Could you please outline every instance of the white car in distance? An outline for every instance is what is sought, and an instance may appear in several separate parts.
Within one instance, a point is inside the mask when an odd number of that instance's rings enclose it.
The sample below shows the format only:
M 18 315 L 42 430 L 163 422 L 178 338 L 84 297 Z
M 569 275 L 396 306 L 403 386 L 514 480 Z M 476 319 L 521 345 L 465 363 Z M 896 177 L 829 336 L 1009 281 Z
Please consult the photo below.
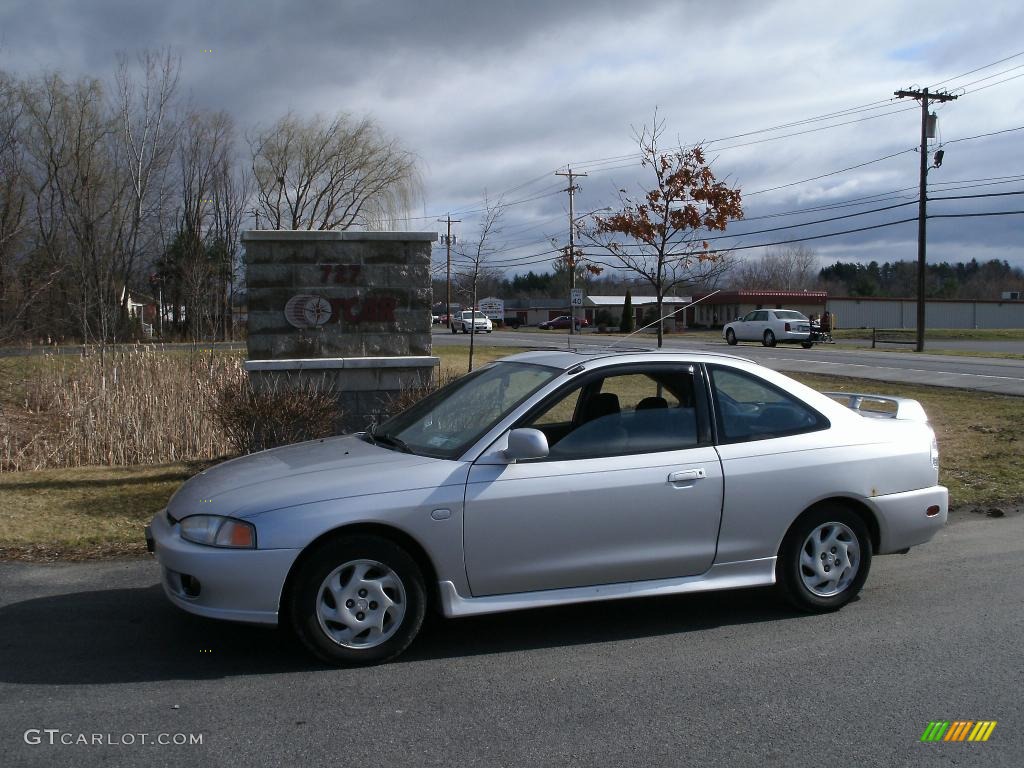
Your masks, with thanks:
M 749 312 L 745 316 L 725 325 L 723 329 L 723 337 L 730 346 L 740 341 L 760 341 L 765 347 L 774 347 L 778 343 L 799 343 L 805 348 L 810 348 L 812 344 L 810 337 L 810 320 L 799 311 L 780 309 L 762 309 Z
M 473 311 L 467 310 L 460 313 L 457 320 L 452 324 L 451 329 L 452 333 L 463 332 L 461 333 L 479 332 L 483 331 L 487 333 L 491 333 L 493 328 L 491 320 L 480 311 Z

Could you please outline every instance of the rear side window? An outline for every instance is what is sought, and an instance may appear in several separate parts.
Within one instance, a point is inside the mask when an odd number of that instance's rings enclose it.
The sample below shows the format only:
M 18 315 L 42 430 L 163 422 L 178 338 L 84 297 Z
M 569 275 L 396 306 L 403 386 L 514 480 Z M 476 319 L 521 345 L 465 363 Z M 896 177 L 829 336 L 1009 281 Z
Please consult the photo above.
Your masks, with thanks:
M 767 439 L 825 429 L 831 426 L 826 418 L 798 399 L 769 383 L 747 372 L 717 367 L 710 367 L 716 419 L 720 442 L 727 443 Z

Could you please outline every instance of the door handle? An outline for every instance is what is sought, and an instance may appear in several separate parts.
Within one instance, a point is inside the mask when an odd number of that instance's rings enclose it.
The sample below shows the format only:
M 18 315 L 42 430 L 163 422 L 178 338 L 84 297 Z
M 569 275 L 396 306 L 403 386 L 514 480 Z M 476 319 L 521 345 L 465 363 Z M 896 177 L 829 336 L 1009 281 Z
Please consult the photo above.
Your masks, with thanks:
M 668 475 L 668 483 L 676 483 L 706 478 L 706 472 L 704 468 L 698 468 L 673 472 Z

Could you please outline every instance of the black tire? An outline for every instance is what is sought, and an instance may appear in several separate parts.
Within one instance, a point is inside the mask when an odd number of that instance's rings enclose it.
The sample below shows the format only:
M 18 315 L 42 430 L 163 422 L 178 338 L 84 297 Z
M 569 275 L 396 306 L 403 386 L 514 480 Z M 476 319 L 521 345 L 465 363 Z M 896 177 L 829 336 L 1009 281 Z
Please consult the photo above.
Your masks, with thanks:
M 456 334 L 457 333 L 456 329 L 454 325 L 451 325 L 450 328 L 452 334 Z
M 737 339 L 733 329 L 729 328 L 726 332 L 726 340 L 729 345 L 735 346 L 737 343 Z
M 462 333 L 467 335 L 468 331 L 466 327 L 464 323 L 462 327 Z
M 763 345 L 766 347 L 772 347 L 776 346 L 776 339 L 774 333 L 770 330 L 766 330 L 764 334 L 763 341 Z
M 407 648 L 419 631 L 424 619 L 427 599 L 422 573 L 414 560 L 400 547 L 388 539 L 366 535 L 353 535 L 332 540 L 321 546 L 301 565 L 292 582 L 288 603 L 290 625 L 303 645 L 318 658 L 332 665 L 349 666 L 381 663 L 394 658 Z M 397 577 L 404 591 L 404 613 L 396 627 L 388 630 L 391 634 L 379 644 L 364 648 L 346 647 L 330 637 L 321 625 L 317 610 L 321 587 L 329 575 L 341 566 L 357 560 L 374 561 L 390 569 Z
M 813 342 L 807 341 L 803 341 L 805 342 L 801 342 L 801 346 L 805 349 L 809 349 L 813 347 Z
M 489 329 L 485 331 L 489 334 L 493 332 L 492 331 L 491 329 Z
M 859 515 L 840 506 L 823 506 L 808 511 L 793 524 L 782 543 L 776 565 L 776 581 L 779 592 L 797 609 L 810 613 L 823 613 L 839 609 L 859 593 L 869 573 L 872 557 L 872 543 L 867 527 Z M 856 541 L 856 570 L 845 584 L 840 581 L 834 594 L 818 594 L 808 586 L 808 580 L 828 578 L 801 564 L 805 547 L 810 560 L 815 561 L 822 556 L 814 553 L 818 540 L 810 540 L 811 535 L 824 526 L 843 526 L 842 535 Z M 855 561 L 847 541 L 839 546 L 836 558 L 848 557 L 846 569 Z M 837 566 L 832 560 L 831 568 L 842 567 L 842 562 Z M 830 566 L 823 564 L 823 570 Z M 830 547 L 826 557 L 834 547 Z

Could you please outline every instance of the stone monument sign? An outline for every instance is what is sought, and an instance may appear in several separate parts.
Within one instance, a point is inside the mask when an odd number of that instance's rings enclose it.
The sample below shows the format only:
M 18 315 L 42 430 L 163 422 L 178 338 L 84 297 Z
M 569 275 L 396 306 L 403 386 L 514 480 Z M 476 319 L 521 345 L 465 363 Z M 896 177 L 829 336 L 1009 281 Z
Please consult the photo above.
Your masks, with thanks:
M 327 387 L 337 395 L 343 429 L 361 429 L 381 417 L 388 401 L 407 388 L 427 385 L 439 360 L 431 355 L 431 308 L 430 255 L 436 232 L 269 231 L 259 230 L 244 233 L 248 291 L 248 359 L 245 365 L 255 383 L 279 385 L 283 382 Z

